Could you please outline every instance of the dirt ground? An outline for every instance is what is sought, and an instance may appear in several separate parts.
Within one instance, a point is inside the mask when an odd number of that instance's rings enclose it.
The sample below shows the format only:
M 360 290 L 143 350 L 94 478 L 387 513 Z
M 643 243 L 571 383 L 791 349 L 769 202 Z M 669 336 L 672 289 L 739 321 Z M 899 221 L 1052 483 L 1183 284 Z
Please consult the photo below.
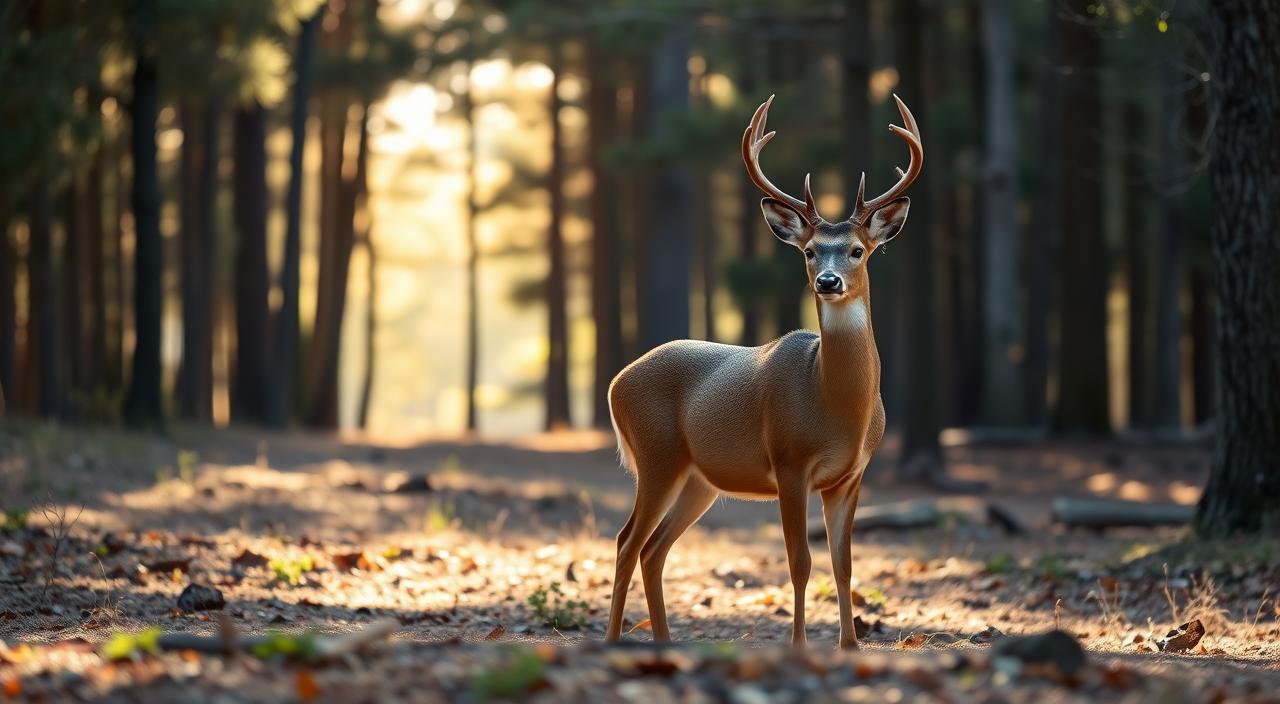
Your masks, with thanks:
M 615 535 L 631 508 L 633 481 L 618 467 L 611 437 L 589 432 L 539 436 L 503 443 L 433 439 L 389 440 L 173 427 L 165 438 L 9 421 L 0 428 L 0 494 L 7 517 L 0 539 L 0 680 L 6 695 L 33 699 L 200 700 L 451 700 L 499 697 L 618 701 L 1033 701 L 1119 699 L 1138 701 L 1280 701 L 1280 538 L 1209 544 L 1187 540 L 1178 530 L 1067 531 L 1049 523 L 1049 503 L 1058 495 L 1194 503 L 1207 470 L 1207 452 L 1195 444 L 1045 442 L 951 446 L 946 455 L 952 474 L 989 485 L 982 497 L 1017 517 L 1030 531 L 1014 537 L 987 523 L 953 516 L 929 528 L 855 533 L 854 570 L 864 649 L 856 654 L 836 652 L 837 610 L 824 541 L 812 542 L 815 569 L 807 594 L 809 650 L 789 650 L 792 596 L 775 504 L 724 500 L 675 546 L 665 570 L 666 602 L 677 647 L 652 649 L 638 572 L 626 606 L 629 648 L 601 647 L 612 585 Z M 146 628 L 215 636 L 278 633 L 296 640 L 360 629 L 393 618 L 396 632 L 369 652 L 322 662 L 306 657 L 228 658 L 181 649 L 151 655 Z M 1019 666 L 993 650 L 1006 637 L 1056 629 L 1069 633 L 1087 650 L 1088 668 L 1076 674 Z M 894 481 L 895 444 L 891 436 L 869 469 L 861 507 L 935 495 Z M 1154 642 L 1182 623 L 1199 619 L 1206 635 L 1184 653 L 1159 652 Z M 226 602 L 219 610 L 179 610 L 179 595 L 191 584 L 215 588 Z M 105 643 L 121 646 L 123 661 L 110 663 Z

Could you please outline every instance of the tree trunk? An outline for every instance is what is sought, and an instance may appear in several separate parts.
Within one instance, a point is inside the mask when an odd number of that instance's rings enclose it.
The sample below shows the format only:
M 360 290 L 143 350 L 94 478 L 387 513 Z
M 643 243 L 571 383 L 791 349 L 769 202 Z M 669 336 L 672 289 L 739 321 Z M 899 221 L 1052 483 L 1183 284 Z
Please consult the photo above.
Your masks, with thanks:
M 1052 263 L 1056 261 L 1058 244 L 1058 189 L 1060 181 L 1057 138 L 1060 124 L 1060 90 L 1057 60 L 1058 48 L 1058 3 L 1046 3 L 1045 30 L 1037 79 L 1035 143 L 1039 163 L 1032 219 L 1028 232 L 1027 265 L 1026 361 L 1024 367 L 1024 407 L 1030 425 L 1042 426 L 1047 422 L 1051 317 L 1053 313 Z
M 367 190 L 368 134 L 368 105 L 361 107 L 356 163 L 352 177 L 344 179 L 342 163 L 343 140 L 325 140 L 329 148 L 337 147 L 338 151 L 333 155 L 335 172 L 329 176 L 337 180 L 327 256 L 321 257 L 320 285 L 311 350 L 315 368 L 311 390 L 313 397 L 309 420 L 313 427 L 332 429 L 338 428 L 338 389 L 342 330 L 351 257 L 355 242 L 355 221 Z M 335 129 L 346 129 L 345 109 L 342 121 L 335 120 Z
M 981 374 L 984 384 L 982 394 L 983 424 L 990 426 L 1015 426 L 1024 424 L 1021 357 L 1023 341 L 1018 273 L 1020 258 L 1017 219 L 1017 117 L 1014 74 L 1015 52 L 1009 3 L 1004 0 L 984 0 L 982 7 L 982 32 L 984 40 L 986 157 L 981 194 L 985 233 L 974 233 L 982 238 L 984 258 L 983 294 L 986 364 Z
M 562 102 L 558 90 L 563 67 L 559 47 L 554 47 L 551 61 L 552 79 L 549 93 L 551 132 L 551 161 L 548 179 L 550 217 L 547 239 L 549 266 L 546 288 L 546 301 L 548 308 L 548 358 L 544 392 L 545 396 L 545 430 L 551 430 L 571 426 L 568 383 L 568 362 L 567 279 L 562 224 L 564 213 L 564 195 L 563 191 L 564 153 L 560 116 Z
M 1217 406 L 1211 474 L 1197 511 L 1195 529 L 1208 536 L 1247 532 L 1275 534 L 1280 528 L 1280 412 L 1280 236 L 1280 121 L 1280 42 L 1280 0 L 1220 0 L 1210 5 L 1212 103 L 1217 121 L 1211 136 L 1209 177 L 1214 211 L 1211 232 L 1217 290 Z
M 54 270 L 50 195 L 47 177 L 41 172 L 35 178 L 28 195 L 29 220 L 28 279 L 29 291 L 27 368 L 35 367 L 34 377 L 38 382 L 36 393 L 36 408 L 39 415 L 48 418 L 56 417 L 61 410 L 61 377 L 58 363 L 61 358 L 60 319 L 57 303 L 57 284 Z
M 700 303 L 703 328 L 702 340 L 713 341 L 717 340 L 716 327 L 715 295 L 718 278 L 717 228 L 715 218 L 715 201 L 712 183 L 712 167 L 706 164 L 698 164 L 693 175 L 693 204 L 696 214 L 696 228 L 697 256 L 701 289 Z M 705 70 L 691 81 L 691 103 L 695 111 L 708 111 L 711 106 L 705 90 Z
M 1190 322 L 1194 422 L 1198 427 L 1209 423 L 1214 418 L 1215 372 L 1215 344 L 1214 305 L 1215 293 L 1211 278 L 1213 274 L 1204 266 L 1198 266 L 1190 273 L 1190 291 L 1191 305 Z
M 1144 162 L 1139 154 L 1127 153 L 1123 161 L 1124 199 L 1125 262 L 1128 299 L 1127 343 L 1128 425 L 1132 428 L 1149 427 L 1153 406 L 1150 392 L 1154 354 L 1149 316 L 1151 306 L 1149 266 L 1154 250 L 1149 237 L 1148 218 L 1148 191 L 1144 181 Z M 1128 150 L 1134 150 L 1148 128 L 1146 110 L 1137 98 L 1129 97 L 1123 107 L 1123 122 L 1135 143 L 1126 145 Z
M 642 348 L 647 350 L 669 341 L 689 337 L 691 212 L 691 187 L 687 170 L 677 165 L 668 165 L 648 180 L 646 229 L 639 233 L 637 247 L 640 260 L 638 292 L 640 296 L 639 341 Z M 668 32 L 655 49 L 649 67 L 649 96 L 647 113 L 643 116 L 648 134 L 662 140 L 666 121 L 661 116 L 688 112 L 689 100 L 687 63 L 692 30 L 686 27 L 677 27 Z
M 0 211 L 0 410 L 9 415 L 17 408 L 16 379 L 16 290 L 17 252 L 10 236 L 10 219 L 9 212 L 6 208 Z
M 615 126 L 618 119 L 617 86 L 608 74 L 609 69 L 603 62 L 604 51 L 594 44 L 589 47 L 588 69 L 589 77 L 588 109 L 589 115 L 588 154 L 593 183 L 590 201 L 590 214 L 592 225 L 591 256 L 591 308 L 595 329 L 595 350 L 593 380 L 593 426 L 601 428 L 610 428 L 611 416 L 607 396 L 608 386 L 622 365 L 621 294 L 621 251 L 617 218 L 618 196 L 616 179 L 603 162 L 603 152 L 616 137 Z
M 86 201 L 84 182 L 81 174 L 73 173 L 70 182 L 62 195 L 63 211 L 63 239 L 59 273 L 62 281 L 60 293 L 63 359 L 57 361 L 62 372 L 63 387 L 62 412 L 65 417 L 76 419 L 83 408 L 86 359 L 84 347 L 84 330 L 83 326 L 84 292 L 82 283 L 85 277 Z
M 1185 266 L 1186 208 L 1183 204 L 1188 194 L 1177 187 L 1177 181 L 1187 178 L 1185 147 L 1181 138 L 1181 117 L 1184 113 L 1185 92 L 1179 84 L 1186 79 L 1181 66 L 1170 66 L 1163 71 L 1161 91 L 1162 116 L 1160 147 L 1162 158 L 1162 173 L 1172 182 L 1163 184 L 1161 203 L 1161 228 L 1158 254 L 1153 347 L 1150 351 L 1153 367 L 1151 375 L 1152 404 L 1149 419 L 1153 426 L 1163 428 L 1178 428 L 1181 424 L 1181 349 L 1182 327 L 1181 302 Z
M 94 152 L 87 175 L 86 192 L 86 280 L 88 287 L 88 304 L 85 327 L 87 358 L 85 387 L 96 396 L 107 389 L 107 365 L 110 358 L 107 327 L 107 304 L 105 244 L 106 236 L 103 205 L 104 197 L 103 184 L 105 177 L 105 147 L 100 143 Z
M 467 65 L 468 85 L 461 97 L 461 109 L 467 124 L 467 140 L 468 162 L 466 206 L 467 213 L 466 236 L 467 243 L 466 284 L 467 317 L 466 322 L 466 382 L 466 431 L 474 434 L 478 429 L 477 389 L 478 385 L 480 336 L 479 330 L 478 267 L 480 257 L 477 230 L 480 207 L 477 200 L 478 184 L 478 154 L 476 113 L 470 81 L 471 66 Z
M 366 251 L 366 280 L 367 290 L 365 327 L 364 334 L 364 350 L 365 356 L 361 384 L 361 391 L 357 414 L 357 427 L 362 430 L 368 430 L 369 416 L 375 371 L 377 316 L 377 263 L 376 248 L 372 239 L 372 229 L 367 219 L 366 226 L 361 239 Z
M 1101 105 L 1099 92 L 1100 44 L 1087 9 L 1091 0 L 1069 0 L 1058 27 L 1061 44 L 1061 64 L 1071 69 L 1060 77 L 1063 93 L 1059 146 L 1061 150 L 1060 226 L 1062 235 L 1062 254 L 1058 259 L 1061 296 L 1061 348 L 1058 397 L 1053 420 L 1054 429 L 1063 432 L 1103 435 L 1110 433 L 1106 337 L 1108 272 L 1101 209 L 1102 150 L 1097 131 Z
M 125 341 L 131 320 L 131 310 L 128 280 L 129 268 L 124 248 L 126 215 L 132 217 L 127 185 L 132 181 L 126 173 L 126 162 L 130 157 L 130 150 L 126 148 L 123 126 L 116 135 L 113 159 L 113 192 L 115 206 L 112 221 L 112 281 L 111 296 L 114 313 L 112 324 L 107 382 L 112 391 L 119 391 L 125 388 Z
M 177 388 L 180 415 L 187 419 L 209 421 L 212 416 L 213 280 L 213 261 L 215 254 L 215 222 L 220 108 L 218 96 L 213 96 L 202 106 L 183 106 L 182 115 L 185 134 L 182 150 L 182 230 L 181 251 L 182 273 L 183 347 Z
M 266 390 L 269 384 L 270 318 L 269 301 L 270 279 L 267 251 L 267 208 L 266 157 L 267 111 L 257 103 L 240 108 L 235 114 L 233 137 L 234 180 L 233 189 L 236 238 L 234 282 L 234 302 L 236 318 L 236 344 L 232 391 L 232 418 L 238 422 L 263 422 L 266 402 Z
M 760 209 L 761 193 L 751 180 L 739 171 L 739 201 L 740 205 L 739 234 L 739 257 L 744 269 L 753 273 L 758 271 L 759 252 L 759 242 L 765 235 Z M 754 286 L 749 290 L 737 290 L 742 325 L 738 344 L 745 346 L 755 346 L 761 343 L 761 301 L 759 293 L 761 286 Z M 756 94 L 756 87 L 760 49 L 759 36 L 750 26 L 743 31 L 741 42 L 742 51 L 739 81 L 741 93 L 753 102 L 762 98 Z
M 925 479 L 938 474 L 943 464 L 939 442 L 940 422 L 938 403 L 938 382 L 936 348 L 937 324 L 934 307 L 936 264 L 931 188 L 928 180 L 923 180 L 911 194 L 910 228 L 900 238 L 904 261 L 912 283 L 902 291 L 906 314 L 904 359 L 889 361 L 906 363 L 903 447 L 900 459 L 902 474 L 908 480 Z M 906 0 L 898 4 L 895 18 L 897 57 L 901 78 L 898 93 L 911 109 L 927 140 L 929 132 L 929 103 L 926 99 L 928 78 L 925 71 L 922 11 L 920 0 Z
M 126 422 L 133 427 L 158 427 L 164 422 L 161 394 L 161 321 L 163 301 L 163 255 L 160 228 L 160 193 L 157 174 L 156 123 L 158 112 L 158 89 L 156 57 L 153 43 L 155 35 L 155 0 L 137 0 L 133 13 L 133 39 L 135 51 L 135 66 L 133 78 L 133 101 L 131 113 L 133 179 L 132 204 L 136 229 L 134 279 L 135 341 L 131 379 L 124 412 Z
M 290 127 L 292 142 L 290 154 L 290 179 L 286 201 L 287 220 L 280 280 L 282 303 L 276 317 L 272 348 L 272 372 L 265 420 L 270 425 L 281 427 L 288 425 L 293 417 L 295 376 L 298 365 L 299 327 L 299 293 L 302 207 L 301 200 L 304 175 L 303 162 L 309 102 L 313 77 L 313 61 L 318 23 L 325 10 L 322 5 L 312 17 L 302 22 L 294 62 L 295 79 Z

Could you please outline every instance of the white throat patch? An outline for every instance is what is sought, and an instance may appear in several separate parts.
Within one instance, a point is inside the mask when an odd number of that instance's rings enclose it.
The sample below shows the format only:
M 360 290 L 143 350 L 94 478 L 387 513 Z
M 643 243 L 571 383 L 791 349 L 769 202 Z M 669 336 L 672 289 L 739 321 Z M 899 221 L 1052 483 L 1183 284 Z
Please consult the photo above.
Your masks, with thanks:
M 866 329 L 868 325 L 868 310 L 863 299 L 859 297 L 847 303 L 834 303 L 822 301 L 820 307 L 820 317 L 823 328 L 830 331 L 842 330 L 861 331 Z

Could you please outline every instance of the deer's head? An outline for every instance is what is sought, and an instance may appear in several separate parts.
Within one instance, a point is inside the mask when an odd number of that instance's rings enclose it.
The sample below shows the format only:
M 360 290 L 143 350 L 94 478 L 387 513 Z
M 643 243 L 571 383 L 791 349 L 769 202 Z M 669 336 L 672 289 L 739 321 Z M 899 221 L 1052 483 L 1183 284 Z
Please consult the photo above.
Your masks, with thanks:
M 849 300 L 865 293 L 868 286 L 866 263 L 872 252 L 898 234 L 905 223 L 910 199 L 902 195 L 920 173 L 923 160 L 923 149 L 917 124 L 905 104 L 894 96 L 905 126 L 890 125 L 889 129 L 905 141 L 910 151 L 910 161 L 906 171 L 897 168 L 898 182 L 885 193 L 868 201 L 864 199 L 865 172 L 860 183 L 853 213 L 845 220 L 830 223 L 818 214 L 807 174 L 805 179 L 803 200 L 792 197 L 774 186 L 764 174 L 759 164 L 760 150 L 774 137 L 775 132 L 764 133 L 768 110 L 773 100 L 772 96 L 757 109 L 743 137 L 742 154 L 750 178 L 768 196 L 760 202 L 767 224 L 779 239 L 798 248 L 804 253 L 810 287 L 821 300 L 831 302 Z

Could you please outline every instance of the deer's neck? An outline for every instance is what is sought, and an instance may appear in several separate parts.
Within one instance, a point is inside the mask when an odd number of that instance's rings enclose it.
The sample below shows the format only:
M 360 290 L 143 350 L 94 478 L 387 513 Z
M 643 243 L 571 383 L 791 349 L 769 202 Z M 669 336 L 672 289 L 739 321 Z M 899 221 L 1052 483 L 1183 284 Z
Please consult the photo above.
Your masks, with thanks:
M 863 409 L 878 392 L 880 365 L 871 322 L 869 296 L 865 290 L 858 295 L 836 302 L 817 301 L 820 326 L 820 341 L 818 355 L 818 364 L 823 395 L 829 404 L 839 407 L 848 406 L 852 409 Z

